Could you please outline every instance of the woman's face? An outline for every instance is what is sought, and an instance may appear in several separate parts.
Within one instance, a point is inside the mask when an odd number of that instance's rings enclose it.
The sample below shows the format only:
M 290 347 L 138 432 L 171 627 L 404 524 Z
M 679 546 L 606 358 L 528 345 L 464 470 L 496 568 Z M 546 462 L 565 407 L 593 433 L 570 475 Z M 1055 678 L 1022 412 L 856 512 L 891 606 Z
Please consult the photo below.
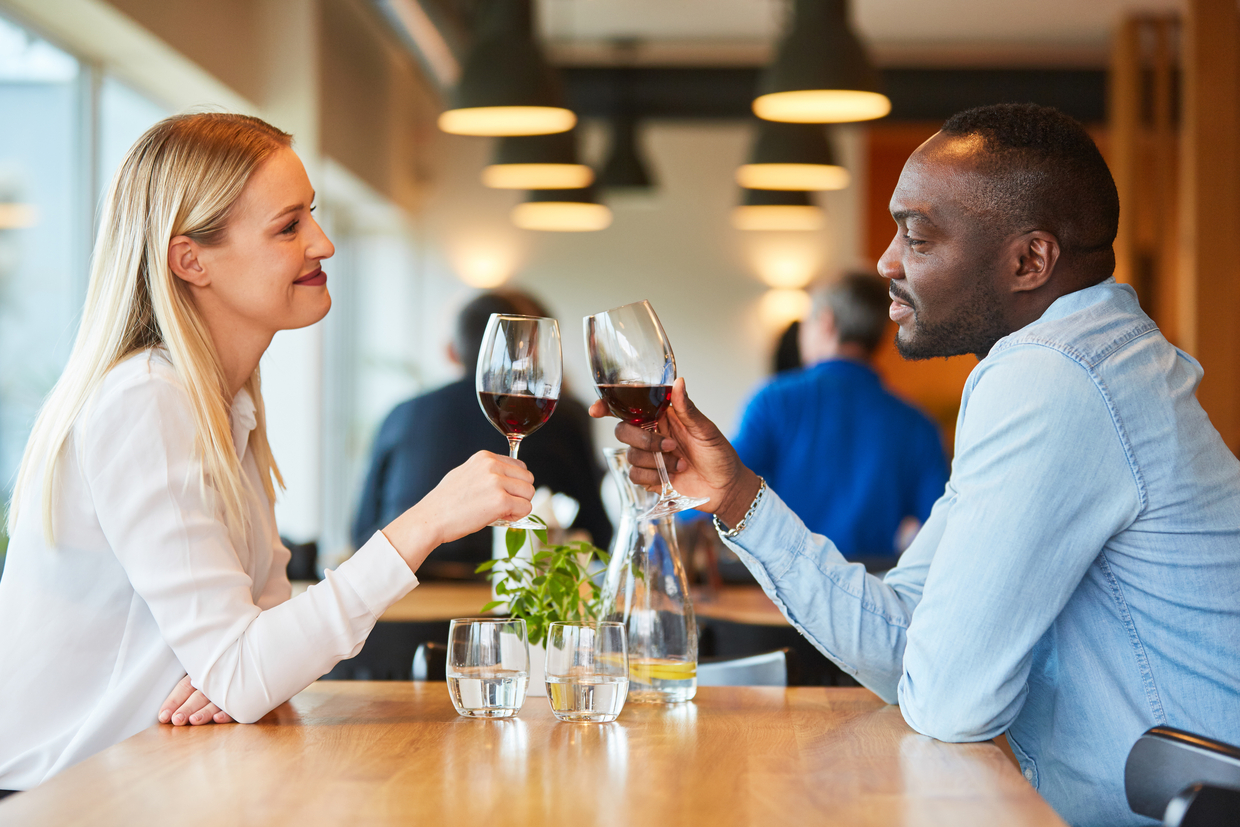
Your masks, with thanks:
M 195 297 L 204 313 L 213 317 L 212 330 L 270 335 L 277 331 L 303 327 L 321 320 L 332 304 L 321 262 L 333 255 L 335 248 L 311 215 L 315 195 L 301 161 L 293 151 L 283 147 L 268 157 L 254 172 L 233 209 L 222 245 L 198 248 L 198 257 L 210 282 L 206 290 L 195 290 Z

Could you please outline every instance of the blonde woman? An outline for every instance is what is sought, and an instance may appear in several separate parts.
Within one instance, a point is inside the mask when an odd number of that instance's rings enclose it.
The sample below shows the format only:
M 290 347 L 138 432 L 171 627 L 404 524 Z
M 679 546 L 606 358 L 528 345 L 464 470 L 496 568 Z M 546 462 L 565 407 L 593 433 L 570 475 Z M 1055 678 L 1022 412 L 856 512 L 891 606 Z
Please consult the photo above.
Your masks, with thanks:
M 322 582 L 292 600 L 272 507 L 279 472 L 268 443 L 257 366 L 274 333 L 320 321 L 331 305 L 322 263 L 334 248 L 312 216 L 314 192 L 286 134 L 255 118 L 224 114 L 199 114 L 169 118 L 147 132 L 127 154 L 107 194 L 80 328 L 68 365 L 37 419 L 21 465 L 10 507 L 8 560 L 0 588 L 0 789 L 23 790 L 159 720 L 176 724 L 256 720 L 358 650 L 380 614 L 417 584 L 416 568 L 437 545 L 529 512 L 533 478 L 520 462 L 483 452 L 447 475 L 437 489 L 375 535 Z

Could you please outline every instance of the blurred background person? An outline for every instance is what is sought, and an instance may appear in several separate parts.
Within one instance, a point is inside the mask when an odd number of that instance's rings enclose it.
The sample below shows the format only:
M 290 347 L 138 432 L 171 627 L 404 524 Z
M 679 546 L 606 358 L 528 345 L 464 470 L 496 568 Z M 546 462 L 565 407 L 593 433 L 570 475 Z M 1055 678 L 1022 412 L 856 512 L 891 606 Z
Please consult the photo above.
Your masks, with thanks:
M 379 428 L 352 531 L 353 543 L 358 547 L 378 528 L 422 498 L 445 474 L 481 449 L 507 454 L 507 441 L 483 414 L 477 398 L 474 372 L 487 322 L 492 314 L 551 316 L 545 307 L 533 297 L 515 290 L 484 292 L 464 306 L 458 316 L 453 340 L 449 345 L 449 359 L 463 370 L 463 378 L 397 405 Z M 595 544 L 607 549 L 613 532 L 599 493 L 604 470 L 598 461 L 586 408 L 564 387 L 553 416 L 543 426 L 522 441 L 521 459 L 535 476 L 535 485 L 573 497 L 581 506 L 570 528 L 586 530 Z M 492 535 L 489 528 L 440 547 L 433 565 L 423 564 L 419 578 L 471 578 L 476 565 L 492 557 Z
M 799 342 L 802 323 L 799 319 L 791 322 L 778 339 L 772 358 L 772 374 L 776 374 L 791 370 L 800 369 L 803 365 Z
M 948 469 L 937 427 L 926 415 L 886 390 L 870 361 L 887 334 L 889 298 L 884 284 L 878 276 L 851 272 L 837 282 L 813 289 L 811 311 L 799 329 L 799 349 L 804 369 L 781 372 L 759 390 L 745 408 L 735 446 L 743 462 L 765 478 L 811 530 L 832 537 L 847 559 L 863 561 L 872 569 L 890 568 L 944 490 Z

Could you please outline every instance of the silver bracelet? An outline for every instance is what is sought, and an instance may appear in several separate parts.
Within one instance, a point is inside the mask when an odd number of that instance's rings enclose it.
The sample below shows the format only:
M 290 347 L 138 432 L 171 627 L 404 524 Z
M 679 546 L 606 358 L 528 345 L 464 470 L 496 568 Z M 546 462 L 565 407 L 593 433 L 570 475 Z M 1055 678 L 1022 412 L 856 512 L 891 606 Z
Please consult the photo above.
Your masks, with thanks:
M 758 476 L 760 484 L 759 489 L 743 518 L 730 530 L 726 529 L 719 519 L 717 515 L 713 515 L 713 525 L 721 537 L 729 539 L 734 538 L 744 531 L 749 521 L 753 516 L 759 505 L 767 488 L 765 478 Z

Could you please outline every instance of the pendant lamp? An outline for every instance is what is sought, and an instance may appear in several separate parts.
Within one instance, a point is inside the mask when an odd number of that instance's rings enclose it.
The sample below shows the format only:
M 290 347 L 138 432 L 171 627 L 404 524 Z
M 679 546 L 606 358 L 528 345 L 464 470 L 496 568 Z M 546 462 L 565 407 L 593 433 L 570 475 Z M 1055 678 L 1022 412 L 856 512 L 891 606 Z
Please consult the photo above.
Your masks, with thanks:
M 576 115 L 565 106 L 559 78 L 545 60 L 534 38 L 532 0 L 488 0 L 482 9 L 474 40 L 463 66 L 460 81 L 453 91 L 450 108 L 439 116 L 438 124 L 443 131 L 455 134 L 489 136 L 549 134 L 566 131 L 576 124 Z
M 514 224 L 522 229 L 546 231 L 581 232 L 603 230 L 611 224 L 612 214 L 608 207 L 595 201 L 591 188 L 540 190 L 531 191 L 526 202 L 519 204 L 512 210 L 511 217 Z
M 576 148 L 576 129 L 565 132 L 543 135 L 503 137 L 499 139 L 493 163 L 482 170 L 482 182 L 490 188 L 535 190 L 542 189 L 571 189 L 589 186 L 594 180 L 594 172 L 589 166 L 579 163 Z
M 612 140 L 610 152 L 601 172 L 599 180 L 601 186 L 610 190 L 643 191 L 652 189 L 654 184 L 638 142 L 636 119 L 628 115 L 618 115 L 612 119 L 611 130 Z
M 837 163 L 825 130 L 821 125 L 761 121 L 749 162 L 737 169 L 736 180 L 742 187 L 772 190 L 838 190 L 847 187 L 850 182 L 849 172 Z
M 881 93 L 878 73 L 869 61 L 864 48 L 849 27 L 846 0 L 795 0 L 792 24 L 778 48 L 776 59 L 764 71 L 759 84 L 759 95 L 753 102 L 754 113 L 765 120 L 807 123 L 830 123 L 864 121 L 886 116 L 892 108 L 889 99 Z
M 786 230 L 801 231 L 818 229 L 824 223 L 824 211 L 812 201 L 809 191 L 746 189 L 742 204 L 733 209 L 732 222 L 736 228 L 744 230 Z

